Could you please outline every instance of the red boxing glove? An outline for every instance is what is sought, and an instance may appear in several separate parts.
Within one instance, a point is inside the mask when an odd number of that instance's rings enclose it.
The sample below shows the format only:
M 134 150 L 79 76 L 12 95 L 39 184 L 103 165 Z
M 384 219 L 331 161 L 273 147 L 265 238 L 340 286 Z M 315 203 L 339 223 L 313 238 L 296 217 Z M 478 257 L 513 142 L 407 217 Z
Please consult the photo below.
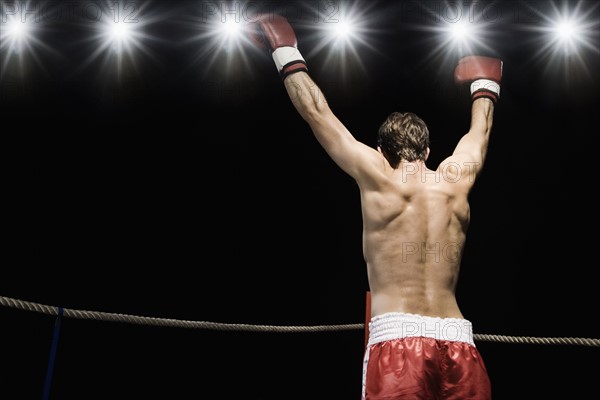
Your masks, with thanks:
M 454 79 L 457 84 L 471 83 L 470 90 L 472 100 L 484 97 L 490 99 L 495 103 L 498 99 L 500 95 L 500 86 L 502 75 L 503 61 L 497 58 L 481 56 L 466 56 L 459 60 L 454 73 Z
M 278 71 L 282 79 L 293 73 L 303 71 L 307 72 L 308 68 L 304 59 L 297 48 L 297 41 L 295 33 L 293 29 L 285 17 L 276 14 L 268 13 L 261 16 L 250 30 L 250 37 L 259 48 L 268 48 L 270 51 Z

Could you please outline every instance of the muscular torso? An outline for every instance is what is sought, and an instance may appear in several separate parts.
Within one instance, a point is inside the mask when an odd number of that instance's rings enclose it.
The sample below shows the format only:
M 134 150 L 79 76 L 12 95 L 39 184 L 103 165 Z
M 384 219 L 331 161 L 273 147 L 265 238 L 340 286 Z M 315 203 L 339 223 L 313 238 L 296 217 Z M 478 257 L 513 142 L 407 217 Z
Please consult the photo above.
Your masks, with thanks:
M 363 234 L 363 250 L 367 267 L 371 297 L 371 316 L 394 311 L 441 317 L 463 318 L 456 301 L 455 291 L 469 218 L 469 206 L 467 200 L 468 187 L 451 177 L 429 170 L 422 164 L 419 172 L 403 173 L 403 168 L 389 171 L 378 190 L 361 190 L 361 197 L 364 229 Z

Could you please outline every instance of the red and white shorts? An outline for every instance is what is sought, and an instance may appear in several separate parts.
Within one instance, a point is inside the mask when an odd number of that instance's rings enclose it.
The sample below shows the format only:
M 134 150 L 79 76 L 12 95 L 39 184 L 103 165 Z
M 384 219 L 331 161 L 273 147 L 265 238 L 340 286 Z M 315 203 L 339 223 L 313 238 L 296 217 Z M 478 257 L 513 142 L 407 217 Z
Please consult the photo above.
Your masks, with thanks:
M 369 324 L 369 339 L 364 356 L 362 390 L 362 400 L 438 400 L 491 400 L 491 386 L 485 365 L 473 341 L 472 324 L 466 319 L 429 317 L 415 314 L 392 312 L 373 317 Z

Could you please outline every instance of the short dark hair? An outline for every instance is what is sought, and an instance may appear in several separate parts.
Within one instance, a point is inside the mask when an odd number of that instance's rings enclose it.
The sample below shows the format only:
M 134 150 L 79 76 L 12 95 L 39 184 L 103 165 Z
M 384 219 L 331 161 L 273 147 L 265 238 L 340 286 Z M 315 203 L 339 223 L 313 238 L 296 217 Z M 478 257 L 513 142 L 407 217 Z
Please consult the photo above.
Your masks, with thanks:
M 419 160 L 425 160 L 430 141 L 428 127 L 422 119 L 412 112 L 392 112 L 381 125 L 378 132 L 378 137 L 377 144 L 381 149 L 384 156 L 393 168 L 396 168 L 402 159 L 411 162 Z

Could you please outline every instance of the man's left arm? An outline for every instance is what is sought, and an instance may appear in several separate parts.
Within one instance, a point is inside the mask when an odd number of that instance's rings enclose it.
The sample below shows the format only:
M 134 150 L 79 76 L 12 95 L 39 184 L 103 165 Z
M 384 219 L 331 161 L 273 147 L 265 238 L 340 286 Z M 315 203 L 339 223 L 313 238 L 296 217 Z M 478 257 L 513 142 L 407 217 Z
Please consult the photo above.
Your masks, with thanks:
M 316 139 L 336 164 L 352 177 L 358 178 L 363 160 L 368 160 L 374 157 L 375 162 L 381 162 L 379 155 L 375 150 L 356 140 L 341 121 L 337 117 L 330 108 L 322 91 L 306 72 L 290 75 L 284 79 L 284 84 L 290 99 L 295 108 L 303 119 L 308 123 Z
M 362 179 L 367 171 L 374 169 L 381 170 L 383 158 L 376 150 L 358 141 L 354 137 L 337 117 L 330 108 L 322 91 L 309 75 L 307 64 L 297 48 L 297 40 L 293 29 L 285 18 L 275 14 L 263 16 L 258 24 L 265 43 L 269 47 L 276 66 L 291 102 L 300 115 L 309 125 L 316 139 L 336 164 L 345 172 L 357 180 Z

